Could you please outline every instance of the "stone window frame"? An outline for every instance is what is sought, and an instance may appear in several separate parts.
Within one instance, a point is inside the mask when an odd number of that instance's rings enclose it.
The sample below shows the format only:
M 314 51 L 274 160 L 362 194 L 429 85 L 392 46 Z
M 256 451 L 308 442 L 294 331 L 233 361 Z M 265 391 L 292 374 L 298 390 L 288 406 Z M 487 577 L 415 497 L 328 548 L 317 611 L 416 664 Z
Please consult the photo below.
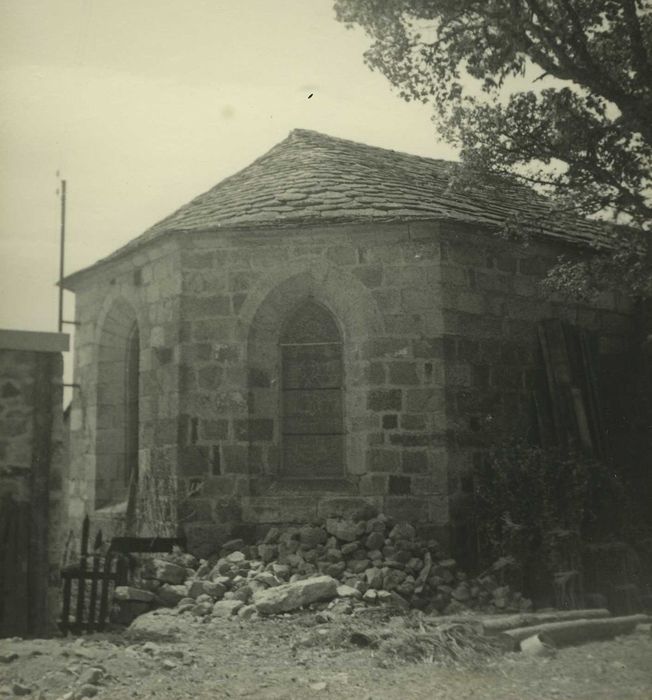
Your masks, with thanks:
M 130 485 L 127 478 L 128 437 L 133 429 L 127 426 L 128 414 L 129 352 L 133 334 L 137 330 L 139 338 L 138 387 L 139 403 L 142 399 L 143 347 L 143 328 L 134 304 L 121 296 L 107 302 L 107 310 L 98 326 L 97 345 L 97 378 L 95 396 L 95 432 L 94 457 L 95 466 L 91 487 L 93 511 L 121 516 L 127 512 Z M 140 433 L 140 415 L 137 429 Z
M 248 374 L 249 406 L 249 419 L 274 420 L 274 440 L 269 447 L 270 456 L 266 465 L 252 476 L 258 493 L 294 493 L 299 486 L 280 476 L 277 458 L 272 455 L 278 448 L 278 408 L 276 399 L 270 402 L 269 393 L 279 379 L 276 347 L 278 331 L 289 309 L 309 296 L 330 310 L 340 327 L 343 344 L 342 358 L 347 378 L 344 395 L 345 472 L 340 479 L 324 480 L 324 488 L 331 491 L 349 492 L 355 489 L 361 474 L 366 473 L 367 437 L 365 432 L 356 429 L 358 424 L 367 420 L 366 397 L 366 385 L 360 383 L 362 368 L 366 363 L 360 359 L 363 346 L 371 339 L 385 336 L 386 332 L 383 315 L 372 293 L 348 270 L 321 259 L 316 263 L 308 263 L 288 261 L 287 265 L 271 270 L 250 289 L 239 314 L 239 338 L 246 348 L 246 370 Z M 268 407 L 263 411 L 256 411 L 259 405 Z

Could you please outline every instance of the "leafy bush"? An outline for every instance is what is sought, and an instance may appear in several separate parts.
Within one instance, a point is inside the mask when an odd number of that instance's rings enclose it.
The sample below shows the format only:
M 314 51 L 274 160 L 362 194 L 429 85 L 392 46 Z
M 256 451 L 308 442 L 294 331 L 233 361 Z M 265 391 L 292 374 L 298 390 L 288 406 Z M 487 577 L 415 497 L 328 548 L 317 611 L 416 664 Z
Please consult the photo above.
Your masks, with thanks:
M 622 488 L 616 477 L 600 462 L 583 454 L 565 454 L 559 450 L 545 449 L 519 443 L 492 451 L 476 474 L 476 508 L 480 554 L 485 564 L 499 557 L 511 557 L 521 565 L 521 581 L 513 583 L 529 588 L 524 580 L 532 570 L 551 573 L 580 567 L 580 552 L 581 542 L 604 534 L 605 530 L 616 531 L 620 526 L 619 519 Z

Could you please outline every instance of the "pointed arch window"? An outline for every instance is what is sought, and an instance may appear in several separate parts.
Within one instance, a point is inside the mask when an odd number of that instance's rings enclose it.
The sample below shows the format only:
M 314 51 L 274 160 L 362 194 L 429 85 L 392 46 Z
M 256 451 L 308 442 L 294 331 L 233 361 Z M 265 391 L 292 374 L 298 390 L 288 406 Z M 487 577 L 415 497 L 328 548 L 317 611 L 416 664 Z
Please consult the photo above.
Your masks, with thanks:
M 125 441 L 124 486 L 128 487 L 137 481 L 138 473 L 139 429 L 139 400 L 140 340 L 138 326 L 134 324 L 128 338 L 127 347 L 125 382 Z
M 326 308 L 310 300 L 298 307 L 287 320 L 281 334 L 281 406 L 282 472 L 284 476 L 331 477 L 343 473 L 343 372 L 341 335 L 334 318 Z

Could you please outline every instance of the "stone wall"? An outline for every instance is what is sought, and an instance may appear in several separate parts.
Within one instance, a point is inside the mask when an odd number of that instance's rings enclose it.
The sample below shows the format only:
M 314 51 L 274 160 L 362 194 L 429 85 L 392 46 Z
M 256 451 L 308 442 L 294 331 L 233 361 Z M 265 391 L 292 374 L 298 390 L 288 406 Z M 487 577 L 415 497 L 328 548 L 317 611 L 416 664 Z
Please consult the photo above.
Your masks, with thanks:
M 76 319 L 79 324 L 75 336 L 74 382 L 79 385 L 73 396 L 70 419 L 71 463 L 69 480 L 71 521 L 78 530 L 85 514 L 92 515 L 93 526 L 102 529 L 105 538 L 124 533 L 130 476 L 136 469 L 142 485 L 152 482 L 152 469 L 166 465 L 169 474 L 174 472 L 176 461 L 175 446 L 168 447 L 170 425 L 175 435 L 178 410 L 179 375 L 178 348 L 180 275 L 175 243 L 169 241 L 105 267 L 89 280 L 83 279 L 76 290 Z M 130 431 L 126 391 L 129 344 L 135 328 L 140 338 L 137 464 L 129 463 L 132 458 L 127 445 Z M 155 493 L 151 491 L 149 504 L 156 503 Z M 160 480 L 168 485 L 169 478 Z
M 61 352 L 68 349 L 68 337 L 61 334 L 24 332 L 0 330 L 0 491 L 3 559 L 0 563 L 3 595 L 0 631 L 3 635 L 36 633 L 46 631 L 57 611 L 58 576 L 65 526 L 65 509 L 63 485 L 65 474 L 62 392 L 63 362 Z
M 284 229 L 247 229 L 169 236 L 135 254 L 122 256 L 75 281 L 80 322 L 75 379 L 83 385 L 73 405 L 73 509 L 78 515 L 93 502 L 96 480 L 108 469 L 107 458 L 118 459 L 124 416 L 119 390 L 105 400 L 103 386 L 124 380 L 126 337 L 136 319 L 140 332 L 140 435 L 139 472 L 142 512 L 159 510 L 151 525 L 173 526 L 166 493 L 176 490 L 179 521 L 193 540 L 230 537 L 234 525 L 300 522 L 351 512 L 367 501 L 396 517 L 423 523 L 445 540 L 453 523 L 458 541 L 471 536 L 463 531 L 468 518 L 473 466 L 484 448 L 478 429 L 489 420 L 501 431 L 523 416 L 536 366 L 537 322 L 558 316 L 598 332 L 606 377 L 617 373 L 630 323 L 627 306 L 609 296 L 590 308 L 544 299 L 538 284 L 550 263 L 569 247 L 541 243 L 522 249 L 469 226 L 427 223 L 347 225 Z M 280 339 L 285 320 L 307 299 L 326 308 L 340 328 L 342 343 L 345 460 L 340 473 L 299 478 L 283 474 Z M 158 487 L 166 498 L 151 498 Z
M 538 323 L 545 319 L 558 319 L 591 332 L 597 342 L 598 354 L 597 375 L 608 432 L 615 439 L 617 418 L 610 409 L 616 396 L 622 395 L 621 386 L 630 366 L 628 360 L 634 333 L 634 318 L 630 304 L 612 293 L 605 293 L 592 304 L 576 304 L 543 294 L 540 281 L 562 253 L 573 256 L 574 248 L 540 242 L 522 246 L 493 237 L 488 238 L 469 229 L 457 227 L 441 230 L 441 258 L 444 373 L 449 467 L 448 473 L 453 545 L 457 552 L 471 552 L 475 549 L 473 521 L 473 473 L 489 444 L 498 444 L 517 435 L 526 436 L 536 421 L 533 411 L 533 391 L 537 377 L 544 370 L 539 351 Z

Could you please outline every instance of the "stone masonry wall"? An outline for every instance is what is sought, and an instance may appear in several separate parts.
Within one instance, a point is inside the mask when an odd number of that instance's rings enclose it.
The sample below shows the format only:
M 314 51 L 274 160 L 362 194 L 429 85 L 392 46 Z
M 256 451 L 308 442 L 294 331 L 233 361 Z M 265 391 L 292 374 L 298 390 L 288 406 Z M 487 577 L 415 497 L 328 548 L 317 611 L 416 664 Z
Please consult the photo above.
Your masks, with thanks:
M 168 237 L 85 276 L 76 286 L 79 319 L 77 377 L 83 386 L 73 408 L 73 507 L 79 515 L 91 500 L 102 432 L 120 425 L 118 417 L 102 409 L 100 346 L 102 329 L 113 308 L 132 323 L 124 303 L 132 309 L 141 333 L 140 477 L 142 493 L 178 477 L 177 495 L 179 523 L 199 550 L 205 540 L 223 540 L 251 525 L 308 521 L 350 512 L 369 502 L 395 517 L 421 522 L 445 541 L 452 525 L 456 541 L 468 540 L 473 467 L 484 447 L 479 438 L 479 426 L 489 418 L 502 428 L 524 414 L 536 361 L 537 321 L 554 316 L 598 330 L 606 377 L 609 358 L 620 358 L 630 322 L 626 306 L 607 296 L 591 308 L 545 300 L 538 285 L 549 264 L 564 250 L 560 245 L 533 244 L 523 249 L 461 224 L 425 223 L 347 225 L 282 229 L 243 229 Z M 280 332 L 287 317 L 307 298 L 327 308 L 341 329 L 342 341 L 345 461 L 341 474 L 327 478 L 288 478 L 283 474 L 280 399 Z M 158 525 L 174 525 L 162 507 Z M 107 433 L 107 442 L 115 444 L 115 434 Z
M 525 436 L 533 424 L 532 392 L 537 372 L 542 371 L 537 327 L 540 320 L 555 318 L 590 331 L 597 337 L 599 358 L 597 372 L 604 405 L 608 426 L 614 427 L 609 412 L 610 401 L 616 396 L 628 366 L 626 358 L 633 333 L 633 317 L 630 305 L 610 292 L 590 305 L 565 301 L 544 296 L 540 282 L 562 252 L 573 255 L 573 250 L 549 243 L 531 243 L 525 247 L 461 227 L 442 231 L 441 256 L 443 336 L 442 354 L 445 360 L 446 410 L 448 422 L 449 489 L 453 544 L 457 552 L 472 553 L 475 547 L 473 521 L 473 470 L 480 461 L 488 444 L 518 435 Z
M 369 502 L 395 516 L 431 523 L 441 531 L 448 521 L 445 447 L 437 442 L 445 427 L 441 362 L 432 358 L 421 338 L 441 335 L 438 242 L 412 244 L 407 224 L 366 227 L 333 227 L 286 231 L 238 231 L 231 235 L 193 237 L 192 248 L 182 252 L 183 285 L 181 338 L 182 386 L 179 471 L 185 494 L 194 493 L 183 500 L 182 519 L 197 536 L 225 536 L 234 521 L 246 523 L 297 522 L 350 512 Z M 284 479 L 281 461 L 279 336 L 284 321 L 296 306 L 309 297 L 327 308 L 341 326 L 343 339 L 345 442 L 345 463 L 340 479 Z
M 67 337 L 56 334 L 0 331 L 0 505 L 3 530 L 3 559 L 0 563 L 1 576 L 6 584 L 0 621 L 0 632 L 10 635 L 45 632 L 57 612 L 58 570 L 61 560 L 65 513 L 63 487 L 65 464 L 63 432 L 62 379 L 63 367 L 62 354 L 50 346 L 67 347 Z
M 70 419 L 71 465 L 68 485 L 71 523 L 78 530 L 86 512 L 106 537 L 124 533 L 128 491 L 125 476 L 134 465 L 125 464 L 127 419 L 125 401 L 126 365 L 129 339 L 135 323 L 140 337 L 139 376 L 139 429 L 138 478 L 142 493 L 149 496 L 140 511 L 142 528 L 159 531 L 175 527 L 175 518 L 165 509 L 172 496 L 176 466 L 176 444 L 169 440 L 170 432 L 175 436 L 178 411 L 179 379 L 178 345 L 180 276 L 177 248 L 174 241 L 167 241 L 105 267 L 90 279 L 82 278 L 76 285 L 76 318 L 74 382 L 80 386 L 74 393 Z M 151 484 L 166 492 L 159 494 Z M 154 470 L 161 473 L 154 479 Z

